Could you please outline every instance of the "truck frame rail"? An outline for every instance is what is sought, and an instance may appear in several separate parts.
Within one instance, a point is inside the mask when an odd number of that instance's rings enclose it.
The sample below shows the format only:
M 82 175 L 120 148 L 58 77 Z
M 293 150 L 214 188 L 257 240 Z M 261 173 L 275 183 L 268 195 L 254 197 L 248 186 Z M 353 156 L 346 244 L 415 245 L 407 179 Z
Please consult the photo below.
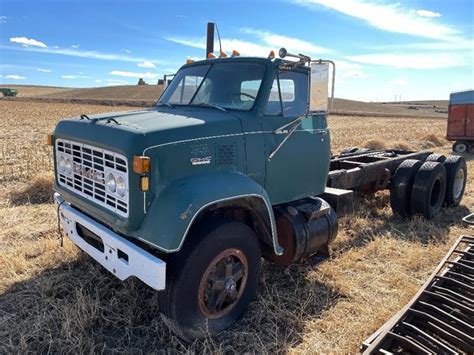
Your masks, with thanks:
M 331 188 L 343 189 L 366 190 L 370 190 L 374 191 L 386 188 L 391 177 L 395 172 L 397 168 L 406 159 L 424 160 L 433 152 L 427 151 L 421 151 L 417 152 L 405 150 L 390 149 L 378 150 L 357 149 L 353 152 L 345 153 L 331 157 L 327 186 Z
M 365 341 L 362 346 L 365 354 L 398 353 L 474 353 L 474 301 L 474 289 L 473 285 L 474 275 L 474 236 L 462 236 L 454 244 L 450 250 L 423 286 L 408 304 L 397 314 Z

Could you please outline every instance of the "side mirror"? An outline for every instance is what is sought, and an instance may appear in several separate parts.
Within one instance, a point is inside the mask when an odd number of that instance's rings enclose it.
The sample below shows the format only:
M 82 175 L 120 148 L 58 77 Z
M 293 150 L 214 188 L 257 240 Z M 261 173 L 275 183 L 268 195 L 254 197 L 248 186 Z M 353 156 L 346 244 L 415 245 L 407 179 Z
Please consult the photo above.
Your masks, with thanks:
M 309 108 L 310 112 L 322 112 L 320 111 L 328 112 L 328 91 L 329 69 L 329 63 L 325 62 L 325 63 L 312 62 L 310 65 L 311 72 L 310 93 L 310 103 Z
M 279 51 L 279 54 L 280 58 L 285 58 L 287 55 L 287 50 L 285 48 L 281 48 Z

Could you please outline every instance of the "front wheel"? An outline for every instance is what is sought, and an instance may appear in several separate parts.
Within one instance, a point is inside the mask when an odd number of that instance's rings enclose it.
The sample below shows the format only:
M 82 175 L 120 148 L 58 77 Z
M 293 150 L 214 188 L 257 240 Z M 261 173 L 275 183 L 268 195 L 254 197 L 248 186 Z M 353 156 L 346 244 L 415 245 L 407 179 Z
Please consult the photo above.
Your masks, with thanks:
M 167 264 L 168 282 L 166 289 L 160 296 L 160 308 L 165 322 L 174 333 L 184 340 L 189 341 L 209 335 L 214 335 L 227 328 L 242 316 L 256 292 L 260 270 L 260 245 L 254 232 L 246 224 L 235 222 L 224 222 L 206 231 L 200 231 L 191 236 L 192 240 L 179 252 L 171 257 Z

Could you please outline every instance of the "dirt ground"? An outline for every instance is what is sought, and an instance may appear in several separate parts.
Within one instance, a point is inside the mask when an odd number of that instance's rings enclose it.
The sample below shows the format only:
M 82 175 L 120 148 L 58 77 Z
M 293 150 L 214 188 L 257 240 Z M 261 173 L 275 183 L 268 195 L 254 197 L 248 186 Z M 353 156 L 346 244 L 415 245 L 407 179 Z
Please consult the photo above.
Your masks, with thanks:
M 160 319 L 155 292 L 135 280 L 121 283 L 66 240 L 62 249 L 59 244 L 55 208 L 50 199 L 52 181 L 45 136 L 61 118 L 87 113 L 125 109 L 100 106 L 0 101 L 0 137 L 4 154 L 0 159 L 0 247 L 0 353 L 49 352 L 120 352 L 135 353 L 164 351 L 169 352 L 312 352 L 357 352 L 362 341 L 400 309 L 416 292 L 458 236 L 474 232 L 463 226 L 460 220 L 474 205 L 474 155 L 467 156 L 469 175 L 466 193 L 461 206 L 443 211 L 433 222 L 417 218 L 407 221 L 394 217 L 390 210 L 388 193 L 384 192 L 357 201 L 355 215 L 340 221 L 339 234 L 335 242 L 331 259 L 313 271 L 305 262 L 284 269 L 264 262 L 258 294 L 245 315 L 234 327 L 214 338 L 186 344 L 171 334 Z M 442 139 L 447 121 L 439 119 L 348 117 L 338 116 L 329 118 L 334 153 L 347 146 L 394 146 L 431 149 L 449 155 L 450 144 Z M 23 173 L 17 176 L 12 166 L 19 166 Z M 35 167 L 33 160 L 44 161 Z

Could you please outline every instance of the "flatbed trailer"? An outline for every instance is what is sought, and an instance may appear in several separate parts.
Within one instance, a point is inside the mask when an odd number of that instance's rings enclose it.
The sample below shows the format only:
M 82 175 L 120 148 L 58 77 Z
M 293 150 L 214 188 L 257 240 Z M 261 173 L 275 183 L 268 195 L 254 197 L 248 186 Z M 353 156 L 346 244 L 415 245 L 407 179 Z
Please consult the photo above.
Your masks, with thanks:
M 457 240 L 429 278 L 409 303 L 398 313 L 384 325 L 369 337 L 362 345 L 363 354 L 416 353 L 432 354 L 437 353 L 449 353 L 456 354 L 461 353 L 472 354 L 474 350 L 473 328 L 474 324 L 473 300 L 474 254 L 474 236 L 462 236 Z

